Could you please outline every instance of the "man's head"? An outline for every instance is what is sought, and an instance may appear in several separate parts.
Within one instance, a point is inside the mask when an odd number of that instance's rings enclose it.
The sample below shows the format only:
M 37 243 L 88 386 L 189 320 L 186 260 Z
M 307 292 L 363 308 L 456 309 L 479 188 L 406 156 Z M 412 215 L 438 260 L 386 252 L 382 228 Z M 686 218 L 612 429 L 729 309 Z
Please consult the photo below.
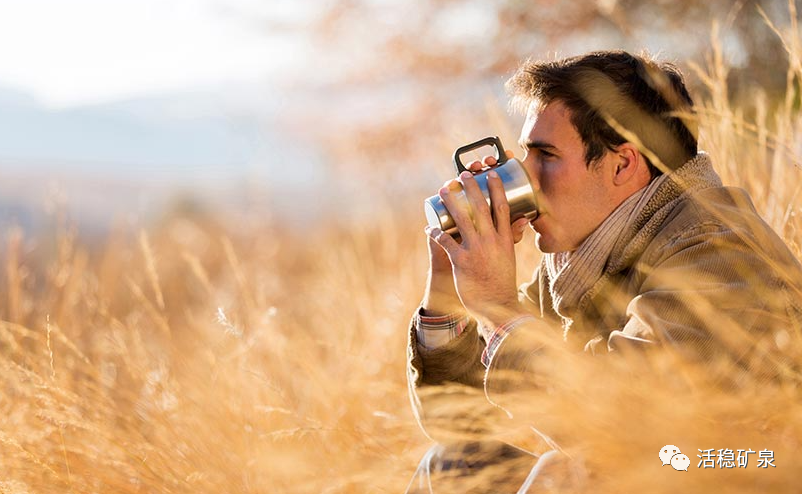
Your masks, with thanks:
M 531 224 L 537 233 L 538 247 L 545 252 L 573 251 L 627 198 L 648 184 L 652 178 L 663 170 L 675 169 L 697 153 L 695 132 L 690 115 L 692 103 L 678 70 L 670 65 L 657 63 L 622 52 L 598 52 L 554 62 L 526 62 L 508 83 L 515 102 L 527 107 L 527 118 L 521 133 L 521 144 L 527 154 L 522 162 L 539 190 L 540 216 Z
M 571 113 L 571 120 L 586 146 L 586 159 L 589 165 L 621 143 L 629 141 L 636 145 L 646 158 L 653 175 L 678 167 L 697 153 L 697 127 L 692 113 L 693 102 L 685 86 L 681 72 L 672 64 L 653 60 L 621 51 L 601 51 L 555 61 L 538 62 L 528 61 L 521 65 L 516 73 L 506 84 L 515 104 L 527 110 L 533 102 L 544 107 L 555 100 L 561 101 Z

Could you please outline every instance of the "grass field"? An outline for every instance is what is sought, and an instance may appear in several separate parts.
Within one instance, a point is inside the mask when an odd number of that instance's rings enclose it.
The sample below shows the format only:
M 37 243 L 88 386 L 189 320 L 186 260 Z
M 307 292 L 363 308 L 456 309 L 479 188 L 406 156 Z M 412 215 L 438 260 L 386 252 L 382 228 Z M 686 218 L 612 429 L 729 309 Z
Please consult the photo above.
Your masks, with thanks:
M 275 493 L 403 492 L 420 456 L 431 444 L 416 425 L 409 406 L 404 371 L 407 321 L 420 299 L 427 267 L 420 196 L 397 203 L 376 203 L 372 218 L 381 222 L 337 217 L 320 218 L 320 226 L 303 233 L 275 224 L 256 224 L 233 218 L 172 214 L 140 231 L 118 229 L 100 246 L 87 244 L 68 224 L 42 237 L 27 238 L 18 231 L 5 232 L 0 320 L 0 366 L 5 381 L 0 389 L 0 493 L 89 492 L 142 493 Z M 599 484 L 595 492 L 795 492 L 802 460 L 802 394 L 796 386 L 752 387 L 733 395 L 690 386 L 691 379 L 656 390 L 627 381 L 602 380 L 602 388 L 579 367 L 565 370 L 566 382 L 586 406 L 577 409 L 571 401 L 546 396 L 541 402 L 565 447 L 582 460 Z M 802 70 L 798 37 L 789 38 L 788 95 L 779 101 L 758 93 L 740 105 L 727 99 L 726 66 L 717 55 L 688 75 L 706 83 L 706 93 L 698 96 L 702 147 L 709 152 L 725 183 L 747 188 L 764 217 L 800 257 L 802 246 L 802 116 L 799 105 Z M 691 448 L 773 449 L 777 468 L 678 472 L 659 470 L 658 448 L 683 441 Z M 530 235 L 518 246 L 522 276 L 532 269 L 535 256 Z M 696 450 L 685 452 L 696 466 Z

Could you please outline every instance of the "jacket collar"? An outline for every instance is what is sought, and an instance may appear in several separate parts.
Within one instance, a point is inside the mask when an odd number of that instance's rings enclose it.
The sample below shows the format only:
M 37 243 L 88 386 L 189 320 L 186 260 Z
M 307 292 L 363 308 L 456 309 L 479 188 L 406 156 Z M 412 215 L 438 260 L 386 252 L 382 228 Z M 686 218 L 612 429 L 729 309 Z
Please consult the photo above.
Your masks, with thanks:
M 614 274 L 630 266 L 643 252 L 660 230 L 662 224 L 680 200 L 693 192 L 707 188 L 723 186 L 721 180 L 713 168 L 709 155 L 700 151 L 696 156 L 668 175 L 644 205 L 637 210 L 624 228 L 619 239 L 613 248 L 604 273 Z

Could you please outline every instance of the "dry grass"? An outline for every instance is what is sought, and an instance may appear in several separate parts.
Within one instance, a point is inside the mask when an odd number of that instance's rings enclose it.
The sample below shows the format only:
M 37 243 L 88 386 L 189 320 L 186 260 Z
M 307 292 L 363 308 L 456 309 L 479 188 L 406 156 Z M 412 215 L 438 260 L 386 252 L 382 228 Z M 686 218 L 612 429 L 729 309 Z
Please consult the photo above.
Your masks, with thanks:
M 116 231 L 100 251 L 90 250 L 66 227 L 49 238 L 24 238 L 18 231 L 7 231 L 0 308 L 0 367 L 5 380 L 0 392 L 0 493 L 67 492 L 172 493 L 183 492 L 267 493 L 402 492 L 428 442 L 412 419 L 404 377 L 406 322 L 421 293 L 426 262 L 417 197 L 408 209 L 379 205 L 375 212 L 385 226 L 331 218 L 327 226 L 302 234 L 276 226 L 222 225 L 210 219 L 177 215 L 143 232 Z M 530 419 L 551 431 L 599 484 L 594 492 L 681 491 L 791 492 L 797 489 L 802 444 L 802 397 L 796 386 L 746 386 L 737 394 L 720 392 L 693 378 L 694 368 L 678 369 L 686 378 L 656 381 L 634 377 L 617 363 L 601 370 L 566 363 L 558 393 L 539 398 Z M 726 99 L 726 68 L 717 52 L 697 74 L 710 89 L 700 108 L 702 140 L 726 182 L 747 188 L 765 217 L 799 255 L 802 242 L 802 141 L 802 114 L 798 106 L 802 68 L 795 61 L 788 70 L 788 98 L 777 104 L 760 94 L 741 107 Z M 660 469 L 656 451 L 665 444 L 679 444 L 695 466 L 697 448 L 774 449 L 777 469 L 756 470 L 754 454 L 747 470 L 699 470 L 683 474 Z M 785 34 L 792 61 L 801 59 L 797 36 Z M 524 248 L 521 270 L 530 269 L 533 255 Z
M 30 269 L 29 253 L 49 249 L 48 240 L 28 241 L 11 231 L 6 252 L 6 298 L 2 306 L 3 389 L 0 446 L 0 492 L 381 492 L 397 490 L 410 473 L 424 444 L 409 411 L 403 374 L 404 323 L 409 308 L 417 303 L 420 270 L 399 271 L 400 258 L 422 266 L 425 261 L 414 237 L 398 232 L 369 232 L 356 225 L 334 227 L 303 238 L 276 228 L 253 229 L 238 238 L 207 220 L 176 217 L 149 232 L 117 233 L 103 251 L 90 255 L 68 231 L 58 234 L 51 262 L 41 273 Z

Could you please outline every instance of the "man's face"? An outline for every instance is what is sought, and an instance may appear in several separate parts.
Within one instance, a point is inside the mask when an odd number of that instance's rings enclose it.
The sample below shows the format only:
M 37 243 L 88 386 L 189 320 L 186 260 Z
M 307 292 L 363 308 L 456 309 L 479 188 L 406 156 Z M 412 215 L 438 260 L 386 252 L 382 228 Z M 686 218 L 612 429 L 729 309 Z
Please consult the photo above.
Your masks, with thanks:
M 577 131 L 570 120 L 570 111 L 559 101 L 555 101 L 544 107 L 534 103 L 530 107 L 521 134 L 520 143 L 527 153 L 522 163 L 532 179 L 539 184 L 540 191 L 538 195 L 540 216 L 529 224 L 535 230 L 537 247 L 543 252 L 558 252 L 575 250 L 601 223 L 614 209 L 609 192 L 612 185 L 611 167 L 614 153 L 606 153 L 600 162 L 586 166 L 585 147 Z

